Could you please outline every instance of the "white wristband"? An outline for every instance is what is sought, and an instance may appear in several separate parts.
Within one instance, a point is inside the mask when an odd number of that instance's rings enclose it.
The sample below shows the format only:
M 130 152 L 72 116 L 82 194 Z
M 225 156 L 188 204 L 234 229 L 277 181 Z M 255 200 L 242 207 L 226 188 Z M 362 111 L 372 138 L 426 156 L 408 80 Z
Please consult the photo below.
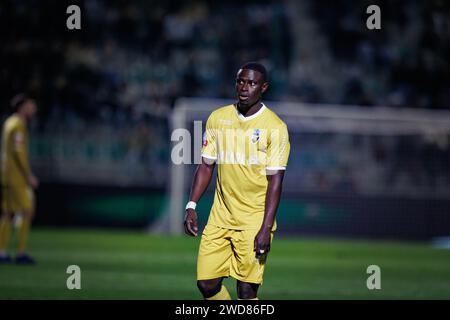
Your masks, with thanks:
M 189 201 L 186 206 L 185 210 L 190 209 L 191 209 L 195 210 L 196 208 L 197 203 L 193 201 Z

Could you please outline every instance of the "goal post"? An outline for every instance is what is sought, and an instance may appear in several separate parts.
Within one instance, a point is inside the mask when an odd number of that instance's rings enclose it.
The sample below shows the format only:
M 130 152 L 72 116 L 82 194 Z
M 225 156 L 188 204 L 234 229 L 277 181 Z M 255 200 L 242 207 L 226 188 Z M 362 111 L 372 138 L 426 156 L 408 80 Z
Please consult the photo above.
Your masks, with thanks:
M 405 197 L 428 196 L 446 197 L 450 188 L 446 177 L 432 177 L 439 187 L 428 190 L 427 176 L 415 184 L 410 183 L 412 172 L 404 173 L 400 167 L 396 169 L 396 163 L 405 157 L 415 155 L 410 149 L 419 150 L 426 149 L 428 144 L 432 144 L 435 149 L 447 150 L 450 136 L 450 111 L 421 110 L 404 108 L 372 107 L 310 104 L 295 102 L 269 102 L 265 104 L 271 109 L 287 124 L 290 137 L 291 149 L 288 168 L 283 187 L 283 192 L 289 194 L 292 199 L 297 199 L 300 194 L 317 194 L 324 193 L 343 194 L 344 190 L 349 194 L 368 196 L 373 195 L 387 197 L 394 195 L 400 195 Z M 171 160 L 168 209 L 166 216 L 168 220 L 168 231 L 173 234 L 182 234 L 183 226 L 184 207 L 188 197 L 195 165 L 200 161 L 200 152 L 195 152 L 195 144 L 201 141 L 192 141 L 191 164 L 176 164 Z M 201 139 L 194 131 L 194 121 L 201 121 L 203 130 L 207 118 L 212 111 L 234 102 L 229 100 L 200 98 L 181 98 L 176 101 L 170 117 L 171 132 L 181 128 L 189 131 L 192 139 Z M 308 209 L 313 216 L 315 210 Z M 177 141 L 172 141 L 173 148 Z M 394 171 L 398 169 L 399 174 Z

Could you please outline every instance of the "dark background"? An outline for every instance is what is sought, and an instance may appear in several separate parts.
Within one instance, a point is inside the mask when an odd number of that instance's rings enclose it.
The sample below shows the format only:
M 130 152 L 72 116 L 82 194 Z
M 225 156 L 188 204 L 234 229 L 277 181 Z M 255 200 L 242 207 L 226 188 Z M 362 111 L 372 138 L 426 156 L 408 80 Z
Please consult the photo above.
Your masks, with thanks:
M 171 151 L 169 118 L 179 97 L 234 99 L 233 78 L 238 67 L 248 60 L 261 61 L 268 67 L 271 84 L 266 100 L 316 105 L 332 104 L 345 110 L 350 105 L 363 109 L 386 107 L 398 110 L 425 110 L 443 115 L 441 119 L 450 121 L 446 111 L 450 109 L 450 46 L 449 2 L 443 1 L 215 1 L 4 1 L 0 5 L 0 107 L 2 121 L 9 113 L 9 100 L 17 92 L 27 92 L 37 99 L 40 112 L 31 125 L 31 161 L 35 172 L 43 182 L 38 194 L 36 225 L 95 226 L 147 229 L 167 213 Z M 437 137 L 413 135 L 389 138 L 297 133 L 292 132 L 293 141 L 301 141 L 301 146 L 291 152 L 290 167 L 297 180 L 287 180 L 279 215 L 280 232 L 293 234 L 422 239 L 450 235 L 450 160 L 449 131 Z M 375 3 L 381 7 L 382 30 L 366 29 L 366 7 Z M 68 30 L 66 9 L 72 3 L 81 7 L 81 30 Z M 205 222 L 211 200 L 210 194 L 203 200 L 201 221 Z M 367 154 L 370 160 L 361 160 L 358 155 Z

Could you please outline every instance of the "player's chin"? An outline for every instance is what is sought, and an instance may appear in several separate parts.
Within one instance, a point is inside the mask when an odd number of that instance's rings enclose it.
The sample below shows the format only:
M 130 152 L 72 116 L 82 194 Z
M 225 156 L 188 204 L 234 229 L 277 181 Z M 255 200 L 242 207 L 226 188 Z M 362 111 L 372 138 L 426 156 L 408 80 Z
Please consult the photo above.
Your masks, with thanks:
M 248 99 L 243 99 L 239 97 L 238 102 L 239 100 L 239 105 L 243 107 L 247 107 L 251 105 L 251 103 L 250 99 L 246 98 Z

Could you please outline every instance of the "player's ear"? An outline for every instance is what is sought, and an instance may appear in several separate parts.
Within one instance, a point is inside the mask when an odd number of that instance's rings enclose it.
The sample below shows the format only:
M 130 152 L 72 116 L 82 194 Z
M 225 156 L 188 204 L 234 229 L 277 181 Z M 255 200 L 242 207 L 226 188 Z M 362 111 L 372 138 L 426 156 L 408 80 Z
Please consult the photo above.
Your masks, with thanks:
M 268 82 L 264 82 L 262 86 L 262 88 L 261 92 L 264 93 L 268 90 L 269 84 Z

